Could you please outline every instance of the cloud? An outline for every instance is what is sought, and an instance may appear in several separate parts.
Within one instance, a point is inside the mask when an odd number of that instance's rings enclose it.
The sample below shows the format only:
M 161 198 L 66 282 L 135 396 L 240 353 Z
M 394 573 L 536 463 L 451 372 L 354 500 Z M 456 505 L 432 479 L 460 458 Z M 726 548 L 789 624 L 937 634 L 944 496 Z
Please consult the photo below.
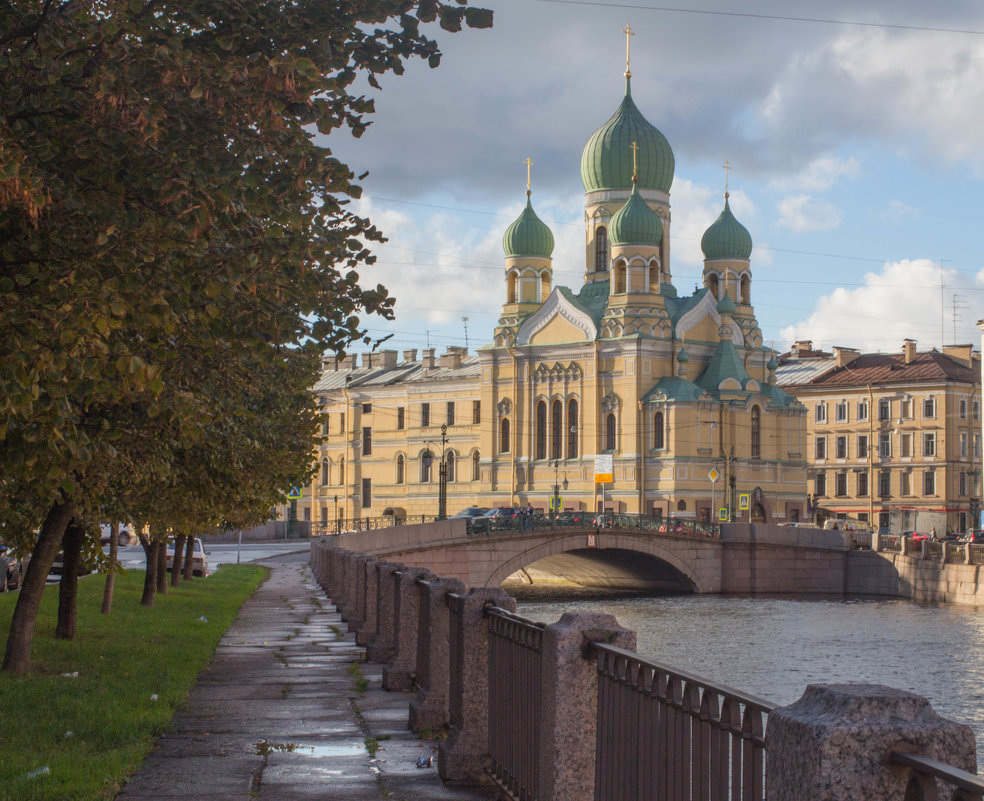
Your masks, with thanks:
M 817 346 L 828 348 L 833 345 L 856 347 L 866 351 L 897 351 L 905 338 L 917 339 L 921 351 L 940 346 L 941 335 L 947 343 L 979 343 L 979 333 L 974 325 L 976 313 L 953 314 L 953 297 L 978 297 L 984 283 L 984 269 L 974 275 L 946 268 L 925 259 L 899 261 L 886 264 L 881 272 L 865 274 L 863 285 L 855 288 L 840 287 L 816 300 L 813 312 L 805 320 L 781 330 L 781 338 L 788 343 L 801 339 L 812 339 Z M 944 288 L 941 297 L 940 284 L 942 278 Z
M 901 222 L 910 219 L 918 219 L 921 215 L 921 211 L 898 200 L 892 200 L 887 205 L 885 209 L 879 215 L 881 219 L 892 222 Z
M 797 173 L 791 175 L 775 177 L 772 181 L 772 185 L 781 190 L 796 190 L 802 192 L 819 192 L 828 190 L 832 187 L 842 178 L 853 178 L 859 173 L 859 164 L 854 157 L 841 158 L 836 156 L 826 155 L 815 159 Z
M 840 223 L 841 217 L 839 209 L 831 203 L 818 200 L 809 195 L 801 194 L 789 196 L 780 201 L 778 209 L 779 214 L 778 225 L 792 230 L 798 233 L 827 230 L 837 227 Z

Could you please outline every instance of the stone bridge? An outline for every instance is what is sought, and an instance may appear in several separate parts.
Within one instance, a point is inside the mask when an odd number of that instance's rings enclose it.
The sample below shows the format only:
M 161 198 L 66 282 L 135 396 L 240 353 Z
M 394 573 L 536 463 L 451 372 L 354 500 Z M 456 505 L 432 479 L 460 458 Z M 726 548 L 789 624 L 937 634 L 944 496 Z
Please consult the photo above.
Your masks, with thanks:
M 466 587 L 497 587 L 511 575 L 544 560 L 563 565 L 569 579 L 594 584 L 593 578 L 602 577 L 604 583 L 653 580 L 674 583 L 678 589 L 698 593 L 845 593 L 847 577 L 847 557 L 851 550 L 847 532 L 756 524 L 722 524 L 719 536 L 668 532 L 621 525 L 616 519 L 609 527 L 568 526 L 471 533 L 465 519 L 450 520 L 349 533 L 337 537 L 338 545 L 348 551 L 373 555 L 411 567 L 425 567 L 438 575 L 460 579 Z

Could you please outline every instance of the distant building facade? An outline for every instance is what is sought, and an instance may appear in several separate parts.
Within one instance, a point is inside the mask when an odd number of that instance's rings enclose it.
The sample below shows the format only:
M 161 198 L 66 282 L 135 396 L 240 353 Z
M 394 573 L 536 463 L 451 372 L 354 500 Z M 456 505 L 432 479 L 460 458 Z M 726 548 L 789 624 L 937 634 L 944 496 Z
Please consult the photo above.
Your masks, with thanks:
M 851 348 L 835 348 L 829 353 L 812 349 L 810 341 L 798 342 L 780 360 L 776 382 L 806 405 L 808 473 L 811 511 L 825 517 L 856 519 L 897 532 L 936 529 L 961 532 L 973 526 L 980 508 L 981 420 L 980 357 L 969 344 L 924 352 L 917 351 L 915 340 L 905 340 L 900 353 L 861 353 Z
M 802 404 L 775 383 L 776 360 L 764 345 L 752 303 L 751 235 L 732 215 L 726 194 L 722 213 L 703 235 L 702 288 L 680 297 L 671 279 L 670 193 L 675 161 L 667 140 L 634 106 L 627 72 L 625 94 L 613 116 L 586 143 L 580 164 L 585 193 L 585 256 L 583 285 L 576 289 L 553 285 L 553 232 L 535 215 L 528 187 L 526 208 L 505 233 L 501 313 L 490 342 L 473 355 L 452 347 L 444 354 L 388 351 L 329 361 L 316 390 L 325 416 L 324 435 L 317 447 L 318 473 L 297 504 L 298 514 L 318 524 L 353 518 L 437 513 L 440 462 L 447 464 L 448 513 L 473 505 L 549 508 L 557 487 L 563 509 L 653 514 L 711 521 L 719 518 L 723 506 L 732 518 L 776 522 L 802 520 L 806 513 L 806 411 Z M 597 455 L 611 458 L 612 481 L 601 484 L 595 481 Z

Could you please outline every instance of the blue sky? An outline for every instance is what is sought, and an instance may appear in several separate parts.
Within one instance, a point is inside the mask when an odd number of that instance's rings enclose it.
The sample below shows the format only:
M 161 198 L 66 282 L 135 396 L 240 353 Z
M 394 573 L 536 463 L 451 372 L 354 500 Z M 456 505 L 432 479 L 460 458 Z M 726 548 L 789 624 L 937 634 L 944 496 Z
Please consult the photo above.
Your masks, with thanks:
M 367 284 L 384 283 L 397 298 L 395 322 L 366 319 L 371 336 L 393 335 L 386 348 L 465 345 L 464 316 L 470 350 L 489 342 L 504 297 L 502 233 L 525 204 L 525 158 L 533 158 L 533 207 L 555 233 L 554 282 L 578 288 L 584 268 L 583 188 L 579 172 L 580 155 L 587 138 L 610 117 L 624 94 L 625 23 L 632 25 L 632 92 L 639 109 L 669 140 L 677 161 L 672 193 L 671 272 L 681 294 L 691 293 L 701 274 L 700 236 L 723 207 L 724 161 L 730 162 L 731 209 L 752 235 L 752 301 L 766 341 L 783 351 L 795 340 L 897 352 L 906 336 L 917 340 L 920 350 L 952 343 L 981 343 L 976 321 L 984 316 L 984 236 L 980 222 L 984 184 L 984 6 L 965 0 L 934 6 L 912 0 L 803 2 L 698 0 L 689 10 L 736 12 L 760 17 L 652 10 L 642 3 L 601 5 L 539 0 L 497 0 L 493 29 L 452 34 L 434 30 L 445 56 L 437 71 L 412 63 L 403 77 L 387 76 L 382 91 L 364 90 L 377 101 L 373 125 L 360 140 L 336 133 L 327 144 L 358 173 L 369 170 L 359 208 L 391 238 L 377 249 L 378 264 L 362 276 Z M 770 19 L 769 15 L 867 23 L 860 25 Z

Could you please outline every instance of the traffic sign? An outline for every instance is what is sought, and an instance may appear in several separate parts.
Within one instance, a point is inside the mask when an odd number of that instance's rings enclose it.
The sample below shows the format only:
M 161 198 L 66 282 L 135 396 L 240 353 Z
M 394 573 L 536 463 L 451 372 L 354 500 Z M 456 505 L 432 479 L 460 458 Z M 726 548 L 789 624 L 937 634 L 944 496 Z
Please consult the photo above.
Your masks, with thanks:
M 711 482 L 715 482 L 720 477 L 720 473 L 717 469 L 712 467 L 708 473 L 708 477 Z
M 750 495 L 747 493 L 739 494 L 739 511 L 748 511 L 750 507 Z
M 718 511 L 718 518 L 719 522 L 727 522 L 727 507 L 720 507 Z
M 302 498 L 302 488 L 298 486 L 291 486 L 288 491 L 287 496 L 287 500 L 297 500 Z

